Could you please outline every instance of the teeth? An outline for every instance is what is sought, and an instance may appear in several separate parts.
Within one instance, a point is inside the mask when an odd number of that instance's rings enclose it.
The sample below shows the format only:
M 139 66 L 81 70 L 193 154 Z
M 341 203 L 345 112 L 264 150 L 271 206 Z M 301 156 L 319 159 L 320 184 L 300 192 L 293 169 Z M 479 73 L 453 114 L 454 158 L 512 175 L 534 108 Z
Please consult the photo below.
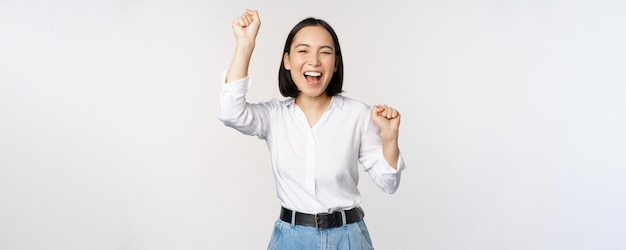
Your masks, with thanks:
M 304 75 L 309 76 L 321 76 L 321 73 L 319 72 L 305 72 Z

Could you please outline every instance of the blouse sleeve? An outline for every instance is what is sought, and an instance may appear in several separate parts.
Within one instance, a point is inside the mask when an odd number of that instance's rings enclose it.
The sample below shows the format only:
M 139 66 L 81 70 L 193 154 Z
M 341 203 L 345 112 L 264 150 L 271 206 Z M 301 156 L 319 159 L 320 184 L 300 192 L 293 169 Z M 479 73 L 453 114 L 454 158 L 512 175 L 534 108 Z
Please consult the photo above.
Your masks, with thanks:
M 386 193 L 395 193 L 399 185 L 401 177 L 401 171 L 405 169 L 405 163 L 400 152 L 396 170 L 385 160 L 382 150 L 382 142 L 380 129 L 368 118 L 366 129 L 362 139 L 359 156 L 359 160 L 365 170 L 377 186 Z
M 246 135 L 253 135 L 263 139 L 267 138 L 269 115 L 269 105 L 264 103 L 256 104 L 251 104 L 246 102 L 245 96 L 248 90 L 250 78 L 246 77 L 226 84 L 225 80 L 226 72 L 223 72 L 221 79 L 221 89 L 219 97 L 218 118 L 221 121 L 227 126 L 231 127 Z

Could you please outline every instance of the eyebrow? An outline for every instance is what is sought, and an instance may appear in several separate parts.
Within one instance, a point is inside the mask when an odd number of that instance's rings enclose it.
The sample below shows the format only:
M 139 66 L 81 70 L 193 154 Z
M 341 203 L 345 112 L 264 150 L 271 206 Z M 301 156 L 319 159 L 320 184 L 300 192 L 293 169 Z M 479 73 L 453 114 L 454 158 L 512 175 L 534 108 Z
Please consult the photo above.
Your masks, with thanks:
M 299 44 L 294 47 L 295 48 L 302 46 L 307 47 L 312 47 L 308 44 Z M 335 49 L 329 45 L 324 45 L 319 48 L 327 48 L 333 50 Z

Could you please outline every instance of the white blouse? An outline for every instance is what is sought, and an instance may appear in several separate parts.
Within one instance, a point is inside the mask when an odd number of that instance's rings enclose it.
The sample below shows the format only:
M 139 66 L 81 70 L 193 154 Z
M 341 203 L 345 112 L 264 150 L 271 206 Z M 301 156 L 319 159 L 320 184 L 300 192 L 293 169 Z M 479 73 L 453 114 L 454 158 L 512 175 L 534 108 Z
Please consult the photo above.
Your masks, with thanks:
M 246 135 L 253 135 L 265 140 L 270 152 L 277 193 L 283 207 L 297 211 L 311 214 L 349 209 L 360 206 L 361 198 L 357 186 L 359 180 L 358 167 L 360 163 L 378 187 L 388 193 L 393 193 L 397 190 L 405 164 L 400 154 L 397 170 L 391 167 L 383 157 L 380 130 L 370 121 L 371 109 L 365 103 L 339 95 L 333 96 L 328 109 L 314 126 L 310 126 L 304 113 L 294 102 L 294 98 L 264 102 L 256 104 L 247 103 L 245 97 L 250 81 L 249 77 L 225 84 L 225 72 L 222 77 L 218 119 L 226 125 L 235 129 Z

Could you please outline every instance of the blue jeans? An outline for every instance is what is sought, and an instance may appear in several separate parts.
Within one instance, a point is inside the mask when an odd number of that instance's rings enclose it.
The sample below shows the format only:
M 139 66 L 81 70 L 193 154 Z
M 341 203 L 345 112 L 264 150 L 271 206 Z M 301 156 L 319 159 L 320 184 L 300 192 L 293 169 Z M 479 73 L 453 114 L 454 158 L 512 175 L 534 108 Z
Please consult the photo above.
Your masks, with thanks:
M 357 222 L 334 228 L 319 230 L 314 227 L 306 226 L 292 225 L 279 219 L 275 223 L 271 239 L 267 250 L 361 250 L 374 250 L 368 230 L 363 220 Z

